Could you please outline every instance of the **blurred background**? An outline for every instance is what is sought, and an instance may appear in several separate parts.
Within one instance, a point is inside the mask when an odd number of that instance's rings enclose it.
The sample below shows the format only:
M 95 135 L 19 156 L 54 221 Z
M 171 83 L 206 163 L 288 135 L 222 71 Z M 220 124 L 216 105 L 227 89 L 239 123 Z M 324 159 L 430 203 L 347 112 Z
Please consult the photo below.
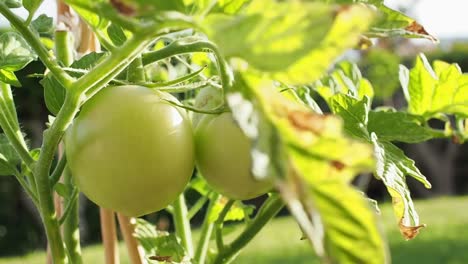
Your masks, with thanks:
M 430 61 L 437 59 L 458 63 L 464 72 L 468 72 L 468 17 L 465 12 L 468 8 L 468 1 L 454 0 L 437 1 L 429 0 L 412 1 L 398 0 L 384 1 L 391 7 L 399 9 L 416 19 L 430 33 L 440 39 L 440 43 L 436 44 L 425 40 L 421 41 L 395 38 L 379 40 L 370 50 L 359 52 L 357 62 L 365 77 L 369 79 L 375 88 L 376 96 L 375 106 L 384 104 L 398 108 L 404 107 L 404 99 L 398 78 L 398 65 L 403 64 L 411 67 L 415 57 L 419 52 L 424 52 Z M 400 145 L 407 155 L 415 160 L 417 165 L 434 186 L 431 190 L 424 189 L 422 185 L 409 178 L 408 183 L 415 199 L 434 199 L 434 203 L 419 202 L 421 210 L 421 220 L 426 223 L 431 222 L 426 218 L 437 219 L 440 230 L 432 231 L 428 227 L 427 233 L 432 233 L 450 241 L 434 241 L 434 250 L 440 250 L 442 244 L 445 256 L 433 257 L 419 263 L 468 263 L 468 256 L 460 256 L 447 262 L 454 250 L 463 251 L 463 246 L 468 246 L 468 235 L 454 231 L 457 235 L 450 236 L 450 230 L 444 230 L 448 223 L 438 218 L 444 217 L 458 219 L 457 228 L 468 225 L 468 214 L 462 212 L 463 200 L 468 203 L 468 198 L 438 198 L 464 195 L 468 193 L 468 146 L 454 144 L 446 140 L 434 140 L 420 144 Z M 3 257 L 19 255 L 45 248 L 46 242 L 40 218 L 34 207 L 13 177 L 0 177 L 0 263 Z M 42 139 L 42 133 L 49 114 L 43 101 L 43 90 L 37 79 L 28 77 L 29 74 L 44 72 L 44 68 L 40 62 L 33 62 L 17 74 L 24 87 L 14 90 L 18 112 L 24 130 L 28 135 L 32 147 L 39 147 Z M 99 216 L 97 207 L 84 197 L 80 197 L 81 237 L 84 245 L 100 242 Z M 394 263 L 416 263 L 404 255 L 406 250 L 411 254 L 430 254 L 430 246 L 422 242 L 412 241 L 413 251 L 403 246 L 403 240 L 392 227 L 389 232 L 390 239 L 399 239 L 392 242 L 392 249 L 396 248 L 400 252 L 394 258 Z M 389 197 L 383 184 L 372 177 L 359 177 L 358 184 L 367 189 L 369 196 L 381 202 L 388 202 Z M 54 16 L 56 12 L 55 1 L 46 0 L 37 14 L 45 13 L 49 16 Z M 170 227 L 167 216 L 163 214 L 150 215 L 150 220 Z M 0 17 L 0 31 L 7 31 L 9 26 L 4 19 Z M 388 208 L 384 206 L 384 214 L 388 211 L 387 222 L 396 226 Z M 193 220 L 196 226 L 203 218 L 203 211 Z M 284 259 L 275 263 L 293 263 L 290 259 Z M 434 235 L 419 240 L 427 241 L 434 240 Z M 258 199 L 250 203 L 260 203 L 262 198 Z M 20 10 L 19 14 L 26 15 L 27 13 Z M 309 263 L 298 260 L 294 263 Z M 191 198 L 189 193 L 188 199 L 190 204 Z M 193 192 L 192 201 L 196 198 Z

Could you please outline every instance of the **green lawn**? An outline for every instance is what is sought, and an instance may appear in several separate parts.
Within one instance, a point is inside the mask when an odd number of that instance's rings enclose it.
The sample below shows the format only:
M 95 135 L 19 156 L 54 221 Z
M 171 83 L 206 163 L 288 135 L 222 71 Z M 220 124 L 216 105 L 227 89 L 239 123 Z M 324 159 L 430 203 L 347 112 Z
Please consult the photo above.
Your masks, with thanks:
M 463 264 L 468 263 L 468 197 L 459 197 L 457 198 L 442 198 L 425 201 L 418 201 L 416 205 L 420 213 L 421 220 L 428 225 L 417 238 L 411 241 L 406 241 L 401 238 L 391 211 L 389 205 L 382 206 L 382 215 L 391 246 L 393 263 L 402 264 L 413 264 L 417 263 L 432 264 Z M 296 264 L 315 263 L 313 254 L 307 242 L 299 240 L 300 232 L 291 217 L 281 217 L 270 223 L 240 255 L 235 263 L 244 264 L 277 264 L 292 263 Z M 0 259 L 0 264 L 33 264 L 44 263 L 44 252 L 38 252 L 21 257 Z M 91 246 L 84 249 L 84 263 L 103 263 L 103 255 L 101 246 Z M 122 264 L 128 262 L 125 255 L 125 247 L 121 245 Z

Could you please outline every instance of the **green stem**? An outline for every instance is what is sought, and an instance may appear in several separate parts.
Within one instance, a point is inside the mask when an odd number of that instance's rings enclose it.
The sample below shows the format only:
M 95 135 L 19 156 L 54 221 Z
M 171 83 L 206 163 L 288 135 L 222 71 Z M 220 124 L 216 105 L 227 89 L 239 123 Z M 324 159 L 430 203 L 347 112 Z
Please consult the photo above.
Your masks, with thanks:
M 55 61 L 41 42 L 37 34 L 31 31 L 22 19 L 16 15 L 2 2 L 0 2 L 0 12 L 12 25 L 23 37 L 37 54 L 46 67 L 50 70 L 54 76 L 64 87 L 69 88 L 73 82 L 73 78 L 66 73 L 58 64 L 56 60 Z
M 206 195 L 199 198 L 196 203 L 192 206 L 191 207 L 188 212 L 188 218 L 191 219 L 196 215 L 206 202 L 209 198 L 208 197 L 210 196 Z
M 143 82 L 143 84 L 146 80 L 144 66 L 143 67 L 141 56 L 138 56 L 132 61 L 128 67 L 127 76 L 127 81 L 128 81 L 132 83 L 139 83 Z
M 222 232 L 224 221 L 225 218 L 231 208 L 234 204 L 235 200 L 229 200 L 225 205 L 215 223 L 215 236 L 216 244 L 218 249 L 218 253 L 225 249 L 224 248 L 224 244 L 223 239 Z
M 70 258 L 70 262 L 74 264 L 82 264 L 83 262 L 81 255 L 80 237 L 79 228 L 79 202 L 78 195 L 79 197 L 79 192 L 73 183 L 70 171 L 67 169 L 65 169 L 64 174 L 64 184 L 72 188 L 74 188 L 74 192 L 66 200 L 67 205 L 64 212 L 62 216 L 64 220 L 63 225 L 64 241 Z
M 39 206 L 39 202 L 37 196 L 33 190 L 24 179 L 23 176 L 18 173 L 14 173 L 16 174 L 14 175 L 27 194 L 28 194 L 35 205 L 37 207 Z
M 191 257 L 194 255 L 193 250 L 192 233 L 191 235 L 190 222 L 188 216 L 188 212 L 183 192 L 174 203 L 173 206 L 174 210 L 173 214 L 176 232 L 178 236 L 182 241 L 182 245 L 186 250 L 189 256 Z
M 58 181 L 59 181 L 62 174 L 64 170 L 67 163 L 67 161 L 65 153 L 64 153 L 62 157 L 58 162 L 58 163 L 55 168 L 50 177 L 50 184 L 52 188 L 53 188 Z
M 57 30 L 55 33 L 55 52 L 57 60 L 67 67 L 71 65 L 73 63 L 74 57 L 73 50 L 74 52 L 73 43 L 73 39 L 70 31 L 62 30 Z
M 243 248 L 252 240 L 255 236 L 268 222 L 271 219 L 284 207 L 284 203 L 279 195 L 273 193 L 266 201 L 258 213 L 254 220 L 251 221 L 243 232 L 233 241 L 229 245 L 225 246 L 223 251 L 219 252 L 214 260 L 213 264 L 223 264 L 230 263 L 240 251 Z
M 222 196 L 216 193 L 215 197 L 210 198 L 210 202 L 205 215 L 204 221 L 202 225 L 201 232 L 197 247 L 195 252 L 194 259 L 197 263 L 205 263 L 206 258 L 209 247 L 210 238 L 214 228 L 214 222 L 209 220 L 212 210 L 214 206 Z
M 92 94 L 96 93 L 133 61 L 139 54 L 150 42 L 151 35 L 149 36 L 142 36 L 136 34 L 117 50 L 103 60 L 91 71 L 87 74 L 79 78 L 74 85 L 73 91 L 78 94 L 85 94 L 89 89 Z
M 15 129 L 12 125 L 13 121 L 9 113 L 7 104 L 5 101 L 3 96 L 0 96 L 0 125 L 7 138 L 21 159 L 24 161 L 28 168 L 32 169 L 33 167 L 34 161 L 25 145 L 23 137 L 19 129 Z M 1 83 L 2 87 L 5 84 Z
M 221 53 L 215 44 L 209 41 L 203 40 L 196 38 L 183 38 L 175 41 L 163 48 L 155 51 L 146 53 L 142 55 L 142 61 L 144 65 L 156 62 L 163 59 L 171 57 L 177 55 L 196 52 L 202 52 L 211 51 L 215 56 L 217 60 L 217 66 L 219 74 L 221 78 L 222 85 L 225 90 L 231 87 L 234 79 L 231 71 L 227 63 L 223 58 Z
M 68 92 L 65 97 L 65 101 L 55 120 L 49 129 L 44 132 L 43 142 L 39 159 L 35 168 L 36 183 L 38 188 L 38 194 L 41 214 L 49 243 L 53 259 L 55 264 L 69 263 L 65 252 L 65 248 L 60 233 L 59 224 L 54 205 L 52 193 L 52 187 L 50 186 L 49 173 L 52 162 L 59 143 L 66 129 L 70 124 L 78 109 L 80 101 L 78 95 Z

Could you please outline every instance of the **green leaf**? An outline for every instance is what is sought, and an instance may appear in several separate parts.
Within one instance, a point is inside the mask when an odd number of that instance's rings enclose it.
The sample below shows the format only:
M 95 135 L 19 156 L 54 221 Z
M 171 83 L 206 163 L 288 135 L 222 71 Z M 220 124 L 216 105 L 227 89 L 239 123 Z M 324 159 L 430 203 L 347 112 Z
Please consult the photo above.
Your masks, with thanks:
M 26 10 L 31 14 L 34 14 L 41 4 L 42 4 L 43 0 L 23 0 L 23 5 Z
M 416 60 L 414 68 L 407 72 L 402 65 L 400 68 L 400 78 L 401 84 L 408 102 L 408 110 L 410 114 L 422 115 L 430 110 L 435 87 L 437 83 L 437 77 L 432 69 L 425 56 L 421 54 Z
M 342 94 L 337 94 L 331 97 L 330 103 L 330 107 L 333 113 L 337 114 L 343 118 L 344 122 L 344 127 L 347 133 L 357 138 L 369 140 L 369 134 L 367 130 L 368 115 L 370 108 L 369 100 L 366 96 L 363 100 L 358 100 L 350 96 Z
M 390 263 L 388 248 L 383 239 L 384 235 L 380 221 L 366 197 L 349 185 L 340 181 L 328 180 L 312 182 L 310 189 L 314 204 L 321 216 L 321 221 L 325 230 L 325 246 L 333 263 L 363 263 L 374 264 Z
M 424 226 L 419 224 L 419 218 L 410 195 L 410 192 L 406 183 L 406 175 L 410 176 L 424 184 L 426 188 L 431 188 L 431 184 L 427 180 L 420 172 L 415 165 L 413 160 L 409 159 L 401 150 L 391 143 L 380 141 L 375 133 L 371 133 L 371 139 L 374 146 L 377 162 L 377 166 L 375 176 L 384 182 L 392 198 L 394 211 L 399 223 L 401 232 L 406 239 L 412 239 L 418 234 L 418 230 Z
M 369 206 L 367 199 L 348 185 L 358 172 L 374 170 L 373 151 L 370 145 L 346 137 L 342 128 L 342 122 L 334 116 L 320 115 L 312 111 L 308 106 L 296 103 L 295 99 L 279 92 L 274 82 L 266 77 L 257 75 L 252 72 L 236 73 L 233 90 L 228 93 L 227 100 L 235 118 L 243 131 L 251 140 L 253 146 L 251 153 L 253 164 L 252 172 L 257 177 L 272 175 L 283 198 L 304 230 L 314 230 L 305 233 L 315 246 L 318 255 L 338 263 L 385 263 L 388 254 L 384 240 L 378 228 L 375 216 Z M 360 251 L 356 252 L 354 243 L 359 243 Z M 321 244 L 325 237 L 325 247 Z M 314 219 L 312 226 L 309 219 Z
M 18 175 L 18 171 L 15 166 L 14 166 L 8 161 L 4 155 L 0 153 L 0 175 L 4 176 L 17 175 Z
M 241 201 L 235 201 L 225 217 L 223 221 L 240 221 L 249 218 L 253 214 L 255 207 L 253 206 L 243 204 Z M 218 218 L 221 212 L 228 201 L 227 199 L 223 197 L 216 202 L 213 207 L 208 217 L 208 222 L 215 222 Z
M 14 73 L 14 72 L 7 70 L 0 69 L 0 81 L 17 87 L 21 87 L 21 84 Z
M 458 65 L 437 61 L 434 62 L 434 71 L 425 58 L 422 53 L 417 59 L 414 67 L 410 71 L 400 65 L 400 79 L 408 105 L 408 109 L 410 113 L 423 116 L 427 119 L 442 114 L 454 114 L 463 117 L 468 117 L 468 75 L 462 73 Z
M 383 111 L 369 111 L 368 130 L 371 134 L 373 132 L 378 136 L 380 140 L 387 141 L 397 141 L 409 143 L 416 143 L 429 140 L 434 136 L 430 128 L 424 126 L 424 121 L 420 117 L 409 114 L 405 112 Z
M 19 156 L 14 148 L 9 141 L 5 135 L 6 134 L 0 134 L 0 152 L 5 158 L 7 160 L 12 164 L 15 165 L 19 164 L 21 161 L 20 157 Z
M 275 1 L 257 1 L 247 9 L 247 13 L 237 16 L 230 16 L 223 14 L 217 14 L 209 15 L 204 22 L 207 33 L 214 42 L 218 45 L 225 57 L 240 57 L 246 60 L 253 66 L 263 71 L 278 72 L 290 66 L 305 55 L 309 51 L 319 45 L 321 40 L 325 37 L 328 30 L 332 25 L 333 19 L 333 9 L 328 5 L 313 3 L 306 4 L 297 2 L 292 3 L 288 2 L 279 3 Z
M 127 37 L 121 27 L 113 23 L 107 28 L 107 32 L 109 37 L 113 43 L 117 46 L 121 46 L 127 39 Z
M 154 225 L 140 218 L 135 218 L 131 221 L 135 221 L 135 230 L 134 235 L 144 250 L 146 259 L 149 259 L 153 263 L 151 260 L 164 262 L 177 263 L 191 263 L 186 254 L 185 250 L 182 246 L 175 235 L 165 232 L 157 231 Z
M 433 36 L 431 35 L 424 29 L 425 28 L 413 19 L 398 11 L 392 9 L 382 4 L 375 4 L 380 14 L 380 18 L 370 29 L 367 35 L 371 37 L 392 37 L 399 36 L 411 38 L 424 38 L 435 42 L 438 40 Z
M 57 193 L 60 196 L 66 198 L 70 197 L 71 193 L 72 193 L 71 186 L 59 182 L 54 185 L 54 189 Z
M 44 14 L 41 14 L 41 15 L 31 22 L 31 25 L 38 33 L 43 34 L 52 34 L 54 28 L 53 19 L 53 18 L 48 16 Z
M 11 71 L 15 71 L 19 70 L 23 68 L 32 61 L 38 57 L 19 33 L 13 32 L 5 32 L 0 37 L 0 69 Z
M 65 99 L 66 90 L 50 72 L 40 82 L 44 89 L 44 96 L 46 105 L 48 110 L 52 113 L 56 115 L 59 111 L 62 106 Z M 71 64 L 70 68 L 77 69 L 89 69 L 96 65 L 101 58 L 105 53 L 97 53 L 93 52 L 86 55 Z M 70 72 L 69 74 L 74 77 L 79 77 L 83 75 L 76 72 Z

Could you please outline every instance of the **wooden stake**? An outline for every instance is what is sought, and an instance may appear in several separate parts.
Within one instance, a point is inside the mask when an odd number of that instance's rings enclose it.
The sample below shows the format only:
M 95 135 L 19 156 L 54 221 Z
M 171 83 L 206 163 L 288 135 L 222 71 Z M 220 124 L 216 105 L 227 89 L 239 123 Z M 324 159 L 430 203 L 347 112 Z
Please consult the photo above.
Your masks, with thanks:
M 119 222 L 120 229 L 123 237 L 126 244 L 130 260 L 130 263 L 135 264 L 148 264 L 142 257 L 144 254 L 141 247 L 139 247 L 136 239 L 133 235 L 135 227 L 130 218 L 119 213 L 117 215 Z
M 100 208 L 101 235 L 104 247 L 105 255 L 105 264 L 116 264 L 120 263 L 118 245 L 116 230 L 116 224 L 114 212 L 108 209 Z

